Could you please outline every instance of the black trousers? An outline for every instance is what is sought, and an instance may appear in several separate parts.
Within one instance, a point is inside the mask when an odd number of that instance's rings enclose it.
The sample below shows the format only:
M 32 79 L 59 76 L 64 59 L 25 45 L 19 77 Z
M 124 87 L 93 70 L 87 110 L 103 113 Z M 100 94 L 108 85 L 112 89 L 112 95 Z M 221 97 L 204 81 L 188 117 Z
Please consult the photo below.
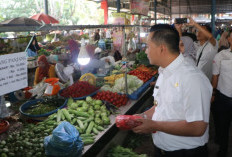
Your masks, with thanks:
M 208 155 L 207 144 L 203 146 L 202 146 L 192 149 L 184 149 L 173 151 L 164 151 L 156 147 L 155 148 L 155 156 L 153 157 L 208 157 Z
M 217 91 L 215 98 L 215 100 L 211 107 L 215 128 L 215 134 L 216 134 L 215 138 L 215 142 L 219 144 L 219 149 L 218 156 L 222 157 L 226 157 L 227 151 L 228 153 L 229 132 L 230 126 L 232 119 L 232 98 L 230 98 Z

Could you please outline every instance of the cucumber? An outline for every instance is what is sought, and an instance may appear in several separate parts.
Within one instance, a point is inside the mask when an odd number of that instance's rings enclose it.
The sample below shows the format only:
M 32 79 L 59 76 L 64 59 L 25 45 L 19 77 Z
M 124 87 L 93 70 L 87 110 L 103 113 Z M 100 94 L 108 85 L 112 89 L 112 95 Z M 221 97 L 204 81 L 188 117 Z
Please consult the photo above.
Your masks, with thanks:
M 97 135 L 99 132 L 94 126 L 93 131 L 93 133 Z
M 97 125 L 96 128 L 100 131 L 104 131 L 105 129 L 101 126 Z
M 86 129 L 86 134 L 90 134 L 93 128 L 94 124 L 94 123 L 95 122 L 91 121 L 88 126 L 87 131 Z
M 94 135 L 92 134 L 82 134 L 79 136 L 84 137 L 94 137 Z
M 77 117 L 77 119 L 84 120 L 86 120 L 86 117 Z
M 78 119 L 76 120 L 78 124 L 81 129 L 84 129 L 84 126 L 81 120 Z
M 94 142 L 94 140 L 90 139 L 85 139 L 87 140 L 83 140 L 83 143 L 86 145 L 93 144 Z
M 57 122 L 60 122 L 61 118 L 61 114 L 62 114 L 60 109 L 58 109 L 57 116 Z
M 66 119 L 70 122 L 71 121 L 71 117 L 67 109 L 62 109 L 62 111 Z

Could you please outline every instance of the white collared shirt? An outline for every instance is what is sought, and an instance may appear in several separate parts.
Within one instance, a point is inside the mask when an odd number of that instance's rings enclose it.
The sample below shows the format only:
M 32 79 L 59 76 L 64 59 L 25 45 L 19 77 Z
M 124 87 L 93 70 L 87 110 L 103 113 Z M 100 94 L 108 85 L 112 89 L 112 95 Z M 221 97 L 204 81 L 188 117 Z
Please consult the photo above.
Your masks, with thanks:
M 154 92 L 153 95 L 158 104 L 153 115 L 152 120 L 159 121 L 180 121 L 185 120 L 188 122 L 200 121 L 209 122 L 210 102 L 211 97 L 212 93 L 212 86 L 207 78 L 197 67 L 190 64 L 185 60 L 181 53 L 174 61 L 165 68 L 160 68 L 159 71 L 160 74 L 157 81 L 156 85 L 159 88 L 154 88 Z M 177 136 L 158 131 L 152 134 L 154 144 L 161 149 L 168 151 L 172 151 L 182 149 L 190 149 L 198 147 L 204 145 L 208 140 L 208 127 L 207 130 L 202 137 L 193 137 Z
M 231 98 L 232 98 L 232 54 L 231 49 L 225 49 L 227 50 L 223 50 L 217 54 L 216 55 L 213 62 L 213 75 L 219 75 L 218 83 L 217 88 L 221 93 Z
M 212 74 L 212 62 L 218 50 L 218 43 L 217 41 L 215 46 L 213 46 L 208 40 L 206 43 L 201 46 L 199 46 L 199 47 L 196 54 L 196 65 L 197 63 L 197 62 L 201 52 L 202 52 L 202 55 L 200 59 L 199 63 L 197 67 L 202 70 L 202 71 L 209 79 L 211 82 Z M 203 49 L 203 53 L 202 51 Z

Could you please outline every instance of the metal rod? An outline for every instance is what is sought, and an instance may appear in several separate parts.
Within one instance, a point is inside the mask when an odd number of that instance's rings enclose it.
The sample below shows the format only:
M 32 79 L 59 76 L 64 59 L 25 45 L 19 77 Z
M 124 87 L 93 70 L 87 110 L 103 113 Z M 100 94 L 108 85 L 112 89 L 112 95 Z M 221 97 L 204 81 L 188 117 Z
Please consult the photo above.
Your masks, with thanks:
M 143 25 L 74 25 L 70 26 L 62 25 L 57 26 L 45 25 L 44 27 L 38 30 L 37 31 L 58 30 L 70 30 L 83 29 L 104 28 L 121 27 L 149 27 L 151 26 Z M 19 32 L 36 31 L 34 30 L 38 28 L 38 26 L 16 26 L 6 27 L 2 26 L 4 27 L 0 27 L 0 32 Z
M 212 0 L 211 13 L 211 20 L 212 34 L 215 35 L 215 21 L 216 7 L 216 0 Z
M 170 24 L 172 24 L 172 0 L 170 0 Z
M 154 0 L 154 12 L 155 24 L 157 24 L 157 0 Z
M 48 14 L 48 0 L 44 0 L 45 13 L 46 14 Z
M 120 0 L 117 0 L 117 13 L 120 13 L 121 3 L 120 5 Z

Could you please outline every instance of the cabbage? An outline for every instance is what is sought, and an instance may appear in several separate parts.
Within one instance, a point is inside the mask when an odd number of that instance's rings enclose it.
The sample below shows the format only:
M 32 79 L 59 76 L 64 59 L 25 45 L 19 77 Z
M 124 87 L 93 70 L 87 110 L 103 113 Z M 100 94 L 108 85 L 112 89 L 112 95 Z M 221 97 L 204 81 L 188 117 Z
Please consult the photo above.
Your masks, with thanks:
M 143 81 L 139 79 L 138 78 L 138 77 L 131 75 L 127 75 L 127 82 L 128 90 L 128 94 L 132 94 L 135 91 L 141 86 L 143 85 Z M 125 89 L 125 78 L 123 77 L 121 78 L 120 78 L 115 81 L 115 85 L 113 87 L 113 92 L 122 93 L 124 94 L 126 92 Z

